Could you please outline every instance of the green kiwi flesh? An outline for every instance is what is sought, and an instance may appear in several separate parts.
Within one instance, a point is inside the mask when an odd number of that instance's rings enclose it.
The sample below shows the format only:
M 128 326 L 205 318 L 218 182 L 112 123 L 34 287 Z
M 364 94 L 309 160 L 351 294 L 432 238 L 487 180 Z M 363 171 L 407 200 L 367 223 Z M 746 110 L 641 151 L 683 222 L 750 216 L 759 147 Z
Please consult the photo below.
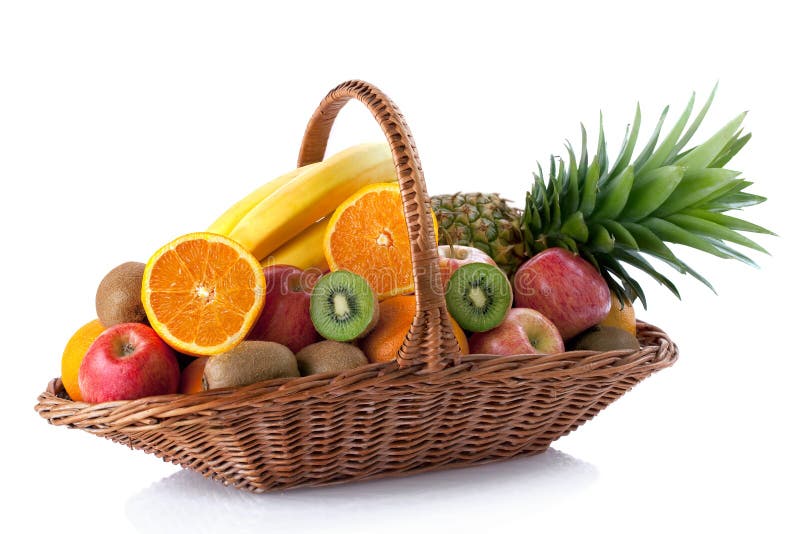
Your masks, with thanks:
M 359 348 L 352 344 L 329 340 L 325 340 L 306 346 L 296 354 L 298 365 L 301 375 L 305 376 L 313 374 L 334 372 L 338 373 L 350 369 L 366 365 L 368 361 L 364 353 Z
M 455 270 L 448 283 L 445 294 L 445 298 L 448 310 L 459 325 L 466 330 L 473 332 L 483 332 L 497 327 L 503 320 L 511 307 L 512 301 L 512 288 L 506 276 L 497 266 L 481 263 L 470 263 L 462 266 Z
M 379 310 L 377 297 L 365 278 L 344 269 L 326 274 L 318 280 L 312 291 L 310 306 L 310 313 L 312 321 L 319 334 L 330 340 L 345 342 L 354 340 L 366 335 L 377 323 Z

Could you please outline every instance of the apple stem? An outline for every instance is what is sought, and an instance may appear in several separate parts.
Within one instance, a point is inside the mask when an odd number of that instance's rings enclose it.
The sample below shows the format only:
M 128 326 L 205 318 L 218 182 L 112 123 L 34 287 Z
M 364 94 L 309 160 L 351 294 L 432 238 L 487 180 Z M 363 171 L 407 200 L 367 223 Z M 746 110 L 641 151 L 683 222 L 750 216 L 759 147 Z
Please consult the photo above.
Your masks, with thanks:
M 449 246 L 450 250 L 451 257 L 455 257 L 455 252 L 453 242 L 448 230 L 446 229 L 442 229 L 444 236 L 448 246 Z

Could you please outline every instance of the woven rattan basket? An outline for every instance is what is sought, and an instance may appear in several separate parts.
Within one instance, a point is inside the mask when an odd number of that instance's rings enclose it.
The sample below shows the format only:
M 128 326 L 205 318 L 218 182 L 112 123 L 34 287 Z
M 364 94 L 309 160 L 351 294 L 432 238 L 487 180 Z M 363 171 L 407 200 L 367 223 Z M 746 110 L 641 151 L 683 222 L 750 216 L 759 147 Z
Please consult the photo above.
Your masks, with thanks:
M 417 304 L 416 317 L 395 362 L 368 365 L 347 372 L 268 381 L 241 388 L 215 390 L 189 395 L 164 395 L 135 400 L 90 404 L 69 400 L 59 379 L 52 380 L 34 409 L 52 424 L 78 428 L 160 457 L 232 486 L 256 492 L 338 483 L 472 465 L 542 452 L 555 440 L 580 426 L 647 376 L 676 362 L 677 349 L 664 332 L 644 323 L 637 323 L 641 349 L 606 352 L 575 351 L 551 355 L 490 356 L 478 355 L 461 356 L 448 320 L 441 288 L 429 200 L 414 141 L 399 110 L 387 96 L 367 82 L 349 81 L 330 91 L 309 121 L 300 152 L 298 166 L 318 162 L 323 158 L 331 128 L 340 109 L 353 97 L 368 107 L 383 130 L 393 152 L 411 241 Z

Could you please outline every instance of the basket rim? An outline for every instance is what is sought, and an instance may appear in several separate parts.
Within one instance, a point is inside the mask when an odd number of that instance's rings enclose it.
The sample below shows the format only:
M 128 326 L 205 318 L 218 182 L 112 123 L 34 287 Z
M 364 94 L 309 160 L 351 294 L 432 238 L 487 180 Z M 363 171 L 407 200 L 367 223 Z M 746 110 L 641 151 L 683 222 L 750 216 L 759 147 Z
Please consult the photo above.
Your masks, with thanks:
M 282 404 L 306 401 L 313 398 L 336 397 L 375 387 L 390 389 L 393 385 L 418 384 L 422 387 L 440 387 L 448 383 L 485 379 L 493 381 L 520 379 L 535 379 L 554 391 L 568 386 L 570 381 L 580 377 L 612 380 L 634 370 L 648 374 L 673 365 L 678 357 L 677 347 L 661 329 L 642 321 L 637 321 L 637 333 L 642 345 L 639 350 L 630 349 L 610 351 L 569 351 L 553 354 L 527 354 L 510 356 L 479 354 L 464 355 L 460 364 L 429 373 L 422 363 L 400 369 L 396 361 L 370 364 L 340 373 L 328 373 L 299 377 L 274 379 L 236 388 L 223 388 L 188 394 L 170 394 L 92 404 L 66 398 L 60 378 L 54 378 L 39 396 L 35 409 L 44 418 L 55 424 L 73 426 L 77 421 L 107 429 L 155 424 L 155 420 L 187 416 L 204 411 L 227 411 L 255 403 L 273 402 Z

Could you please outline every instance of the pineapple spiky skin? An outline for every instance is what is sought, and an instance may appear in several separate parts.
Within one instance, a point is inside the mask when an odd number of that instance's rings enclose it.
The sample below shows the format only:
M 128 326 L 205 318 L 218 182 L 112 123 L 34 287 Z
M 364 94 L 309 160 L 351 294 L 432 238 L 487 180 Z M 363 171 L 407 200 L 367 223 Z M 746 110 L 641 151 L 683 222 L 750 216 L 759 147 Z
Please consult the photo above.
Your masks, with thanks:
M 522 214 L 520 210 L 509 206 L 507 202 L 496 194 L 478 193 L 458 193 L 447 195 L 439 195 L 431 198 L 431 203 L 439 225 L 439 245 L 460 245 L 478 248 L 489 255 L 508 276 L 512 276 L 521 263 L 527 259 L 520 223 Z
M 641 119 L 638 105 L 632 128 L 627 132 L 618 159 L 612 164 L 608 159 L 601 115 L 597 153 L 589 164 L 585 130 L 583 126 L 580 157 L 567 143 L 568 159 L 560 160 L 551 156 L 547 183 L 541 167 L 534 174 L 534 184 L 527 195 L 522 225 L 527 253 L 534 254 L 548 247 L 562 247 L 582 256 L 595 266 L 620 300 L 640 298 L 646 308 L 646 301 L 640 284 L 630 276 L 623 264 L 631 265 L 648 274 L 680 298 L 676 286 L 644 258 L 644 254 L 658 258 L 682 274 L 690 274 L 713 290 L 711 283 L 675 256 L 666 243 L 682 244 L 723 258 L 732 258 L 753 264 L 748 257 L 731 247 L 730 243 L 765 252 L 762 247 L 738 232 L 773 233 L 763 228 L 723 212 L 763 202 L 766 198 L 743 191 L 752 183 L 737 177 L 741 173 L 723 168 L 750 139 L 750 134 L 743 135 L 740 127 L 745 115 L 739 115 L 705 142 L 688 150 L 684 149 L 705 116 L 715 94 L 713 90 L 710 97 L 686 130 L 694 102 L 694 95 L 675 125 L 658 144 L 659 137 L 668 108 L 664 110 L 654 132 L 637 157 L 632 159 Z

